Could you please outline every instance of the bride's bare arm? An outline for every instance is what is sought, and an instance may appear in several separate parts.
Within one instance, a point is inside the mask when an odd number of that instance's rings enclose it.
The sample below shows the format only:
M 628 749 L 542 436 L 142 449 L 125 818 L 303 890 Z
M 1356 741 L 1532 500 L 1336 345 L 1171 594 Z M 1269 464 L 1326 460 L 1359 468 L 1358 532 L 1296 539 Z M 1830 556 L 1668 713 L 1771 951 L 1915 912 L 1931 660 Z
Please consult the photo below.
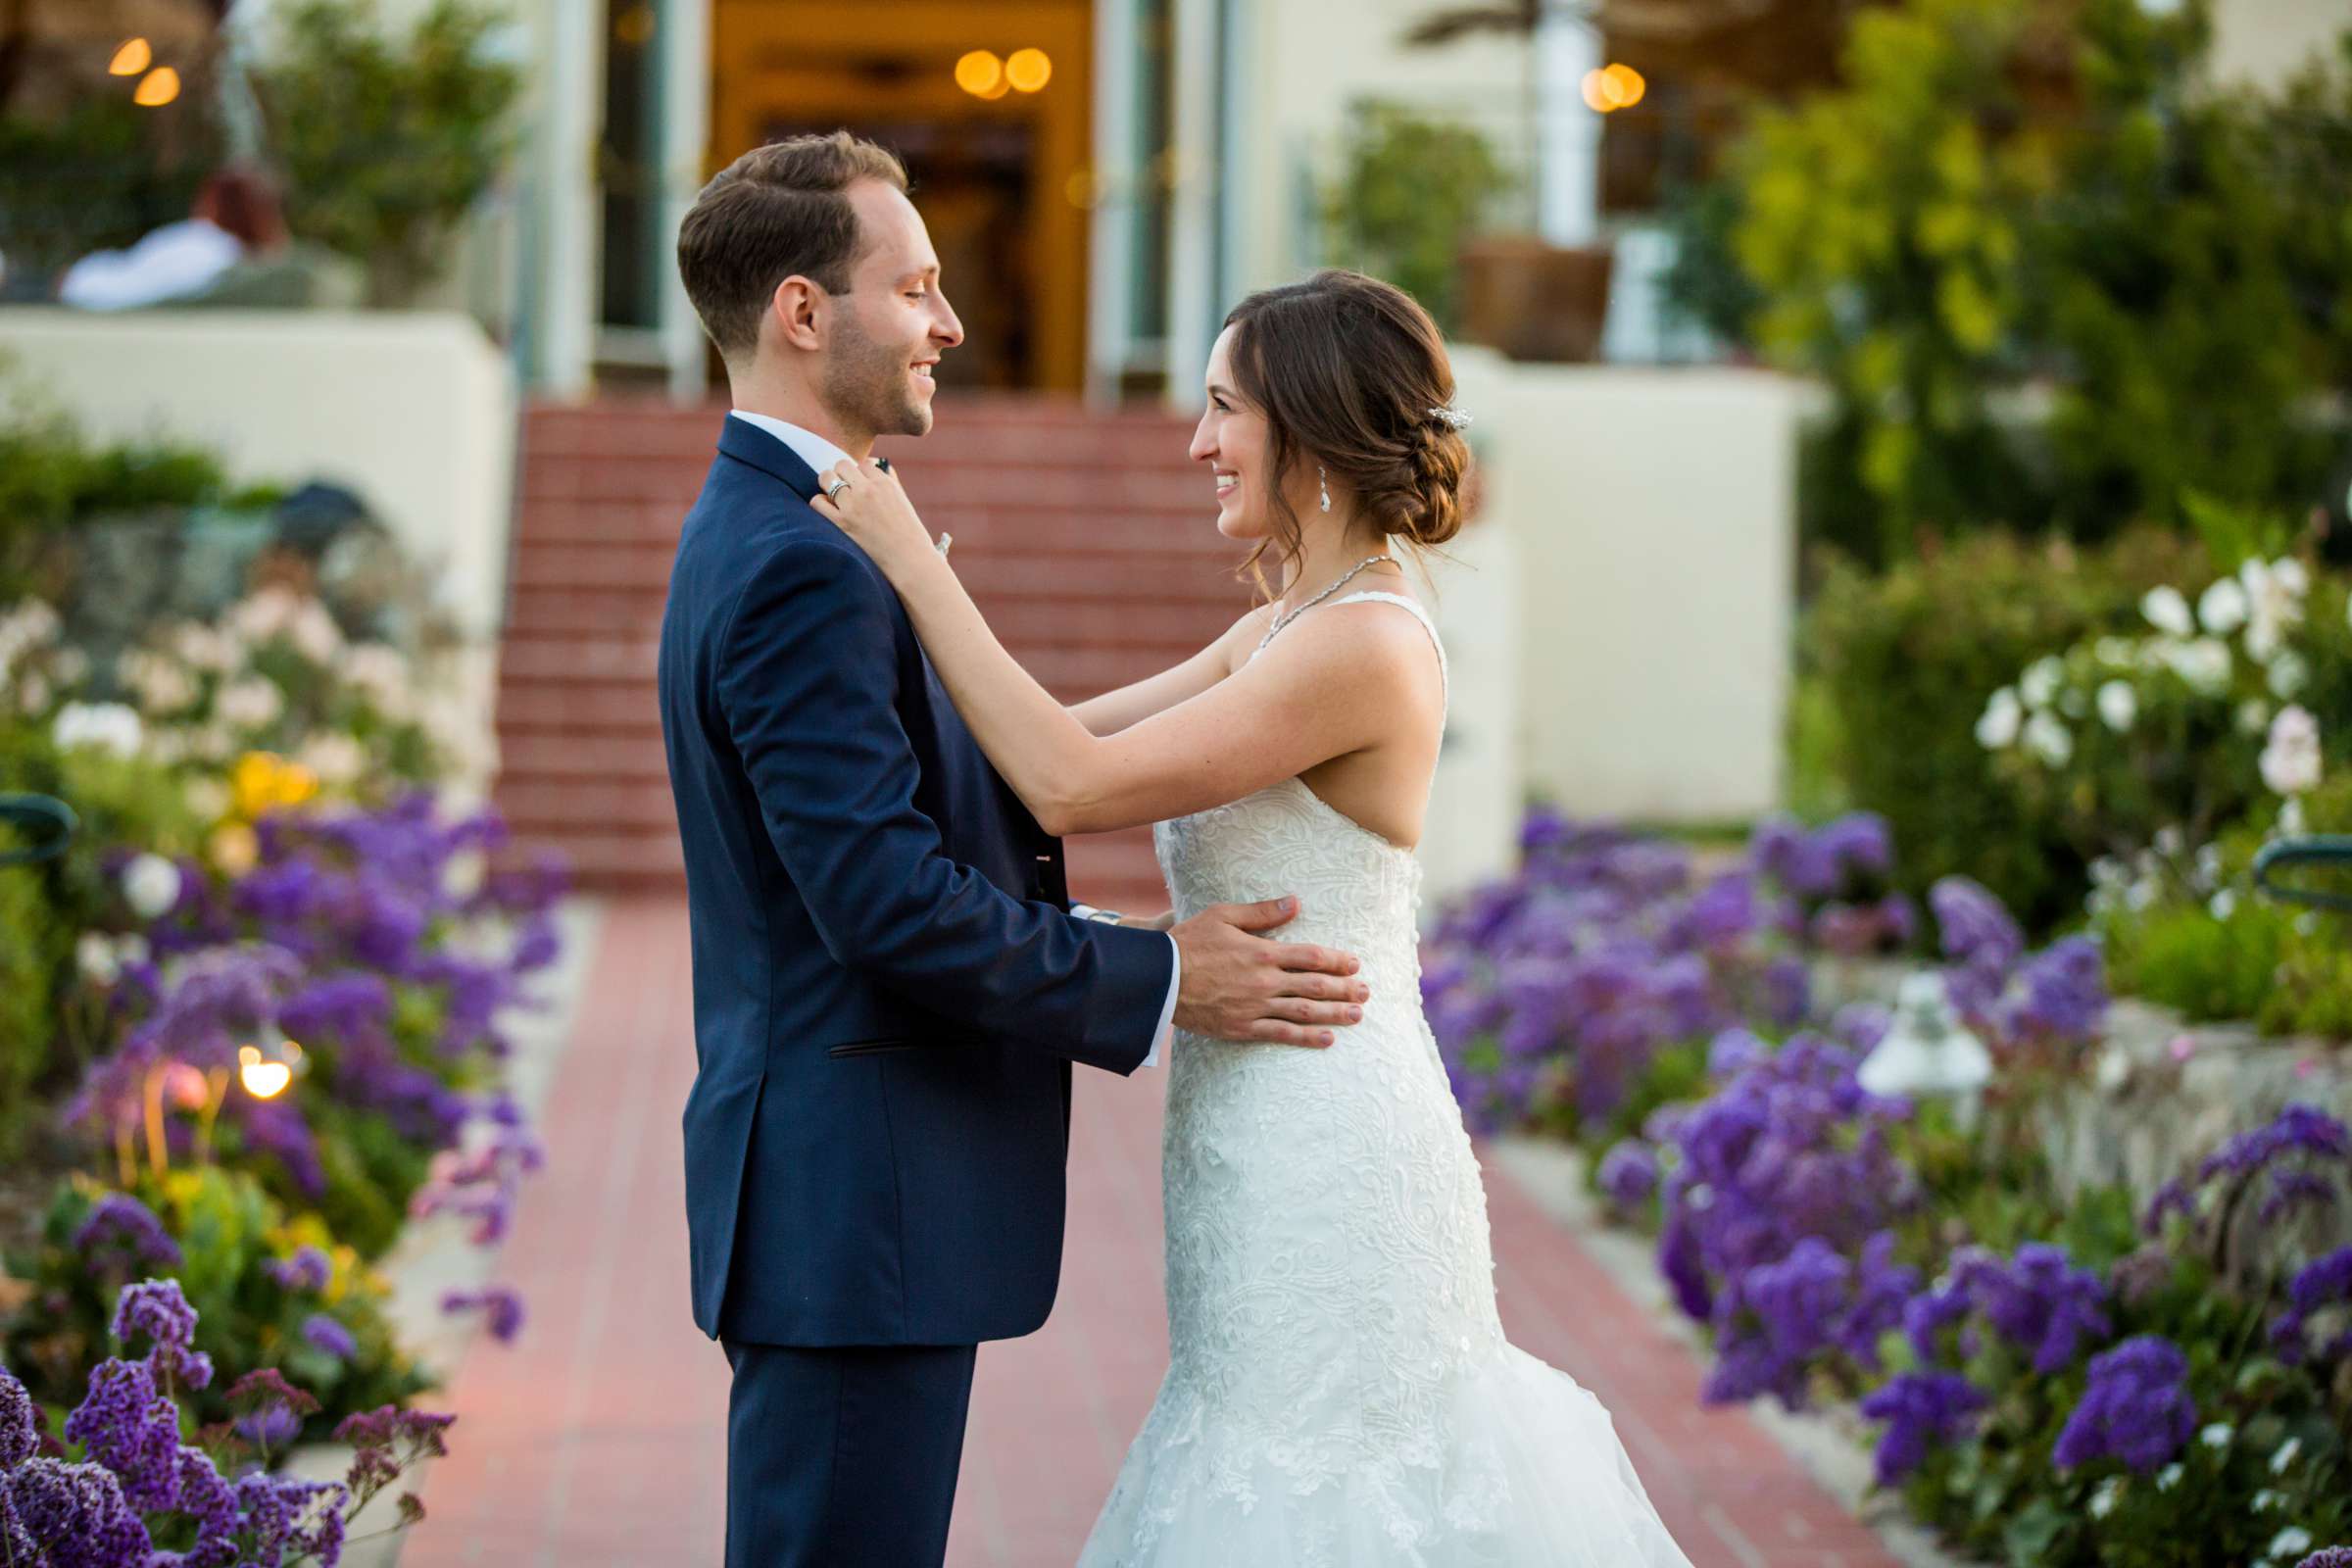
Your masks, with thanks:
M 1425 633 L 1404 617 L 1336 609 L 1280 640 L 1222 680 L 1113 734 L 1098 736 L 1039 685 L 1002 647 L 942 557 L 893 476 L 869 464 L 835 469 L 852 482 L 836 506 L 819 497 L 813 505 L 859 543 L 893 582 L 949 693 L 986 754 L 1044 827 L 1060 836 L 1154 822 L 1228 803 L 1337 757 L 1376 747 L 1399 732 L 1396 692 L 1415 689 L 1428 664 Z
M 1090 732 L 1099 737 L 1111 735 L 1198 696 L 1228 676 L 1240 662 L 1240 655 L 1261 635 L 1268 616 L 1263 609 L 1248 613 L 1212 643 L 1175 666 L 1126 686 L 1071 706 L 1070 710 Z

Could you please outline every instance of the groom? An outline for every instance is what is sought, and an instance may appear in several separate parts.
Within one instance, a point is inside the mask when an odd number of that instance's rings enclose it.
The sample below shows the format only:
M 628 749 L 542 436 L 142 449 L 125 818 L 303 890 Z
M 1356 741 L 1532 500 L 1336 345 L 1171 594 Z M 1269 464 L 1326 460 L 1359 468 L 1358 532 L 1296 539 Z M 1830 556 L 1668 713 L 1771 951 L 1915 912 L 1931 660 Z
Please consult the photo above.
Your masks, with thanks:
M 1163 934 L 1068 905 L 1060 852 L 992 769 L 947 698 L 883 576 L 808 504 L 821 471 L 885 435 L 930 429 L 933 365 L 962 338 L 900 164 L 883 149 L 841 132 L 758 148 L 711 180 L 682 223 L 677 254 L 686 290 L 727 366 L 734 407 L 679 544 L 661 639 L 659 697 L 690 896 L 698 1070 L 684 1119 L 694 1319 L 731 1361 L 727 1561 L 731 1568 L 936 1568 L 943 1558 L 977 1342 L 1032 1333 L 1050 1312 L 1060 1264 L 1071 1061 L 1125 1075 L 1156 1058 L 1171 1022 L 1211 1038 L 1306 1044 L 1365 996 L 1350 956 L 1253 936 L 1292 918 L 1295 901 L 1212 908 Z

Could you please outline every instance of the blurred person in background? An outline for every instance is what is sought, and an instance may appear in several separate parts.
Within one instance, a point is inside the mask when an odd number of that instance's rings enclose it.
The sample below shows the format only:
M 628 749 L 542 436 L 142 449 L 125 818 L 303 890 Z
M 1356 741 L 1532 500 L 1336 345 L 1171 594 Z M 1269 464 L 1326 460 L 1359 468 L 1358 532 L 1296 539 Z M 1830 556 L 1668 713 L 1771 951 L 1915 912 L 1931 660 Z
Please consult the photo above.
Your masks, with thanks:
M 125 250 L 96 252 L 71 265 L 60 281 L 58 293 L 61 303 L 82 310 L 115 311 L 190 301 L 211 291 L 242 264 L 267 263 L 288 251 L 290 239 L 275 185 L 257 169 L 229 167 L 217 172 L 200 187 L 188 218 L 154 230 Z

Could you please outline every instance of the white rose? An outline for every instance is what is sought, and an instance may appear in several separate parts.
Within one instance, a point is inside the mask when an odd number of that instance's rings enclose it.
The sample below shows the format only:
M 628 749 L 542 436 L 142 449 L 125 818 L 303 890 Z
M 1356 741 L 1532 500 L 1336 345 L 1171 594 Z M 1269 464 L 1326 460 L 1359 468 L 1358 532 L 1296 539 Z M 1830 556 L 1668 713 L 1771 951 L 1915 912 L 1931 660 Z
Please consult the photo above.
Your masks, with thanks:
M 2111 1515 L 2117 1505 L 2122 1490 L 2121 1481 L 2115 1478 L 2111 1478 L 2101 1484 L 2088 1501 L 2088 1510 L 2093 1518 L 2103 1519 Z
M 2146 619 L 2159 630 L 2176 637 L 2186 637 L 2193 634 L 2195 626 L 2187 602 L 2178 589 L 2165 584 L 2149 591 L 2140 602 L 2140 609 Z
M 297 650 L 313 662 L 322 664 L 331 661 L 343 646 L 342 634 L 330 614 L 319 602 L 313 600 L 303 605 L 291 623 L 291 638 Z
M 252 730 L 264 728 L 275 721 L 284 711 L 284 698 L 277 685 L 266 676 L 254 675 L 233 682 L 220 691 L 216 701 L 216 713 L 221 721 L 239 729 Z
M 2113 732 L 2122 733 L 2130 730 L 2136 718 L 2136 692 L 2129 682 L 2117 679 L 2105 682 L 2098 688 L 2097 705 L 2100 718 Z
M 2237 900 L 2233 890 L 2225 888 L 2214 893 L 2208 903 L 2208 912 L 2216 920 L 2227 921 L 2233 914 Z
M 2266 731 L 2270 723 L 2271 710 L 2268 703 L 2259 698 L 2251 698 L 2240 704 L 2236 711 L 2236 723 L 2240 732 L 2247 735 L 2259 735 Z
M 2266 1488 L 2256 1492 L 2251 1500 L 2251 1506 L 2258 1511 L 2274 1509 L 2281 1505 L 2285 1499 L 2284 1494 L 2273 1489 Z
M 2272 564 L 2251 559 L 2240 567 L 2239 577 L 2247 594 L 2249 614 L 2245 640 L 2248 654 L 2260 662 L 2266 662 L 2279 650 L 2285 633 L 2301 622 L 2308 577 L 2300 562 L 2288 558 Z
M 137 711 L 122 704 L 89 704 L 72 703 L 60 711 L 53 726 L 53 742 L 62 750 L 87 747 L 109 751 L 124 759 L 138 755 L 144 736 L 143 723 Z
M 367 752 L 353 736 L 339 731 L 328 731 L 313 736 L 301 749 L 298 760 L 313 771 L 322 783 L 331 786 L 345 786 L 357 780 L 368 767 Z
M 251 642 L 267 641 L 289 629 L 302 602 L 290 591 L 282 587 L 272 586 L 262 590 L 232 608 L 227 613 L 227 625 L 240 636 Z
M 2234 1428 L 2227 1423 L 2213 1423 L 2202 1428 L 2198 1435 L 2199 1441 L 2209 1447 L 2223 1449 L 2229 1447 L 2234 1437 Z
M 2322 768 L 2320 734 L 2317 720 L 2307 710 L 2291 705 L 2281 710 L 2273 723 L 2259 762 L 2262 778 L 2274 794 L 2291 797 L 2307 793 L 2319 785 Z
M 144 853 L 133 858 L 123 869 L 122 880 L 122 890 L 133 910 L 143 919 L 151 921 L 162 917 L 176 906 L 182 887 L 181 873 L 174 862 L 159 855 Z
M 2071 760 L 2074 748 L 2071 732 L 2056 715 L 2044 711 L 2034 713 L 2025 725 L 2022 737 L 2025 747 L 2049 767 L 2062 767 Z
M 2166 1466 L 2156 1477 L 2157 1488 L 2161 1491 L 2169 1491 L 2180 1481 L 2184 1474 L 2184 1467 L 2178 1461 Z
M 2232 663 L 2229 645 L 2216 638 L 2201 637 L 2189 642 L 2166 645 L 2163 655 L 2165 663 L 2185 683 L 2200 695 L 2211 697 L 2221 695 L 2230 685 Z
M 2207 633 L 2226 636 L 2244 624 L 2248 616 L 2249 603 L 2245 589 L 2235 578 L 2224 577 L 2209 586 L 2198 602 L 2198 617 Z
M 1975 734 L 1981 745 L 1987 750 L 2002 750 L 2016 742 L 2023 719 L 2023 709 L 2015 689 L 2004 687 L 1993 693 L 1976 725 Z
M 2299 1527 L 2290 1526 L 2277 1534 L 2266 1550 L 2269 1556 L 2280 1558 L 2293 1558 L 2311 1550 L 2315 1539 L 2310 1532 Z
M 2268 684 L 2273 694 L 2282 700 L 2292 700 L 2307 683 L 2310 673 L 2308 662 L 2290 648 L 2277 654 L 2269 665 Z
M 2038 710 L 2048 707 L 2063 676 L 2063 665 L 2055 656 L 2045 656 L 2027 667 L 2018 684 L 2019 694 L 2028 709 Z
M 467 850 L 454 855 L 444 863 L 443 888 L 446 895 L 453 900 L 462 902 L 469 899 L 479 892 L 485 880 L 487 867 L 486 858 L 480 850 Z
M 184 797 L 191 811 L 207 825 L 218 821 L 227 813 L 231 803 L 231 792 L 224 782 L 212 776 L 191 776 L 184 785 Z
M 172 639 L 172 648 L 181 662 L 192 667 L 226 674 L 242 662 L 242 651 L 236 639 L 226 633 L 199 623 L 188 623 L 181 626 Z
M 111 986 L 121 977 L 122 961 L 112 942 L 101 932 L 85 932 L 77 939 L 75 951 L 76 964 L 81 974 L 100 985 Z
M 2301 1446 L 2299 1438 L 2290 1438 L 2282 1443 L 2273 1455 L 2270 1466 L 2274 1474 L 2281 1474 L 2294 1463 L 2300 1452 Z

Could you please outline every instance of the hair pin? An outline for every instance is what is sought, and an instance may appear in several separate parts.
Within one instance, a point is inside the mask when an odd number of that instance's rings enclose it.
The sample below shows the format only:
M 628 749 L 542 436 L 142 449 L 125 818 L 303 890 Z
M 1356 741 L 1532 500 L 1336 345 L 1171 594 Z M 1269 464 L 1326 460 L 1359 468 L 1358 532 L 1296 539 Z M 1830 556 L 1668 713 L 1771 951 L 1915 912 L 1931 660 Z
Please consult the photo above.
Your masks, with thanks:
M 1466 428 L 1472 421 L 1472 415 L 1458 408 L 1449 405 L 1442 407 L 1432 407 L 1427 412 L 1433 416 L 1441 419 L 1456 431 Z

